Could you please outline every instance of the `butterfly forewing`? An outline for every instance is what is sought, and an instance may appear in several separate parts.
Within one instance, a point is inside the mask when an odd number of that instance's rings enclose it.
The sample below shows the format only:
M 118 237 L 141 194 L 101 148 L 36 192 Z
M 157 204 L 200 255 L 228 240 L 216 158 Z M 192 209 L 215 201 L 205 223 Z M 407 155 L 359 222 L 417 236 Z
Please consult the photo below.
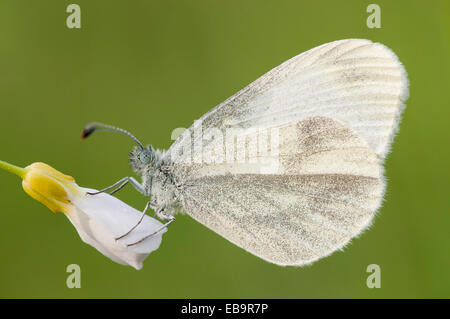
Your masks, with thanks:
M 221 129 L 227 127 L 270 127 L 296 120 L 301 120 L 314 116 L 327 116 L 341 121 L 365 139 L 370 147 L 383 159 L 388 152 L 400 118 L 404 103 L 408 93 L 406 72 L 394 53 L 384 45 L 361 39 L 349 39 L 327 43 L 296 56 L 270 71 L 204 115 L 199 119 L 203 128 L 215 127 Z M 171 146 L 170 155 L 176 161 L 182 161 L 187 154 L 181 151 L 190 143 L 192 127 Z M 203 137 L 199 135 L 192 138 L 200 139 Z M 202 141 L 205 145 L 210 142 Z

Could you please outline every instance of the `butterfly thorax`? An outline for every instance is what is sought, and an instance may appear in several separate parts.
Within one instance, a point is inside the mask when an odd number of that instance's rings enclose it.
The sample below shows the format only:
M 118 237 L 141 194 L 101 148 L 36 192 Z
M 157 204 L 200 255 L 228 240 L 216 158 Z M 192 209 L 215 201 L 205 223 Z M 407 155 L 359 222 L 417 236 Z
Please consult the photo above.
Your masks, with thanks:
M 171 163 L 164 155 L 166 151 L 164 150 L 155 149 L 150 145 L 142 149 L 136 146 L 131 153 L 129 159 L 130 165 L 133 171 L 142 177 L 142 185 L 144 189 L 145 195 L 150 196 L 155 210 L 158 214 L 171 215 L 175 214 L 181 207 L 177 192 L 176 184 L 169 168 L 171 167 Z

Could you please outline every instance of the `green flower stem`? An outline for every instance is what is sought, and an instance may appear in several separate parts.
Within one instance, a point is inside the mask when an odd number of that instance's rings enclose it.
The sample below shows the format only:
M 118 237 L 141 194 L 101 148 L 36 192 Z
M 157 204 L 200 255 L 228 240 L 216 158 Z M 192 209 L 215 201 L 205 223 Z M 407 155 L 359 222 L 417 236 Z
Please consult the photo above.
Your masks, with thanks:
M 24 178 L 24 177 L 26 173 L 26 169 L 16 166 L 0 160 L 0 169 L 2 169 L 12 173 L 22 178 Z

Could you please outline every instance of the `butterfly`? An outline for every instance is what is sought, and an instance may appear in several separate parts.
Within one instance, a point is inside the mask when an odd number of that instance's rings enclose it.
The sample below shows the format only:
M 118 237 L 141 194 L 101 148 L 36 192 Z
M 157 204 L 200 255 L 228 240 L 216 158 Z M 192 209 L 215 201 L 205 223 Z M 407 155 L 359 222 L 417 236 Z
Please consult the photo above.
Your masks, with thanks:
M 383 199 L 385 188 L 383 165 L 398 128 L 405 101 L 408 96 L 408 83 L 406 71 L 394 53 L 384 45 L 361 39 L 347 39 L 324 44 L 294 57 L 273 69 L 205 114 L 180 136 L 176 140 L 167 151 L 154 149 L 151 145 L 145 146 L 129 132 L 119 128 L 98 123 L 88 124 L 83 131 L 84 138 L 98 130 L 114 131 L 128 135 L 138 144 L 129 155 L 132 170 L 143 178 L 140 183 L 132 177 L 126 177 L 101 191 L 118 190 L 129 183 L 150 199 L 143 213 L 152 207 L 158 217 L 167 221 L 163 228 L 173 222 L 175 213 L 182 211 L 236 245 L 265 260 L 278 265 L 300 266 L 311 263 L 341 249 L 370 225 Z M 121 237 L 125 236 L 138 227 L 139 223 Z M 152 234 L 131 245 L 147 240 Z

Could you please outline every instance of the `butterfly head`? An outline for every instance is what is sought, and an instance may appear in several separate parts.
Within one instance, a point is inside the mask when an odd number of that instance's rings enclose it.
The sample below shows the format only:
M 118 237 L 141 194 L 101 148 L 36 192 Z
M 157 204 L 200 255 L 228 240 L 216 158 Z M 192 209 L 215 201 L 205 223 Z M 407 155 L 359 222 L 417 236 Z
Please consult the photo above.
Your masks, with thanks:
M 155 166 L 156 158 L 156 154 L 155 150 L 151 144 L 149 146 L 142 148 L 135 146 L 129 155 L 129 162 L 132 170 L 138 174 L 143 174 L 147 170 Z

